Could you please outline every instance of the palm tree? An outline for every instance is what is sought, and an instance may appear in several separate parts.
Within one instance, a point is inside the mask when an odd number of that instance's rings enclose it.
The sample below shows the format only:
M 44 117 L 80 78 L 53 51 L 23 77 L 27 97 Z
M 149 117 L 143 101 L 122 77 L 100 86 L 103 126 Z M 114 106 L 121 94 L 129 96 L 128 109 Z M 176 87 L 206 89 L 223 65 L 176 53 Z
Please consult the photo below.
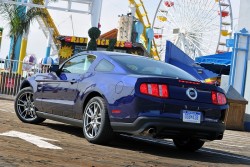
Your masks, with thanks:
M 0 13 L 4 18 L 4 19 L 8 21 L 9 29 L 9 36 L 13 38 L 13 43 L 11 47 L 10 59 L 13 59 L 15 55 L 14 54 L 16 43 L 19 37 L 21 37 L 23 34 L 28 32 L 30 24 L 34 19 L 36 16 L 40 16 L 44 17 L 45 15 L 42 10 L 41 10 L 38 8 L 29 8 L 25 13 L 25 7 L 24 7 L 20 5 L 11 4 L 1 3 L 0 6 Z

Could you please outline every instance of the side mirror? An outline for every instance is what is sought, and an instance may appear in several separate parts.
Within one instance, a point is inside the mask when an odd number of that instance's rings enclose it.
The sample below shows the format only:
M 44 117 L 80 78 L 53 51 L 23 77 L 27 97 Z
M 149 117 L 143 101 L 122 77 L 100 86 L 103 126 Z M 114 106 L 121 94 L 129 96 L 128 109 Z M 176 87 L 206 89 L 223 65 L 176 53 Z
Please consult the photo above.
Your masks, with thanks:
M 49 69 L 50 72 L 55 72 L 57 75 L 59 72 L 59 65 L 51 65 Z

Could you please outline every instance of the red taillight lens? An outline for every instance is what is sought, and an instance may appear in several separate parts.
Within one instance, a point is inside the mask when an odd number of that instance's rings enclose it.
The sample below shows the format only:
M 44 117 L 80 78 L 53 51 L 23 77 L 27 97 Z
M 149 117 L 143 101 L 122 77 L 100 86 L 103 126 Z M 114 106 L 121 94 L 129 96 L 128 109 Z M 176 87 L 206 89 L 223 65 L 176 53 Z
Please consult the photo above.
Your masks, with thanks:
M 140 93 L 153 96 L 158 97 L 164 98 L 168 98 L 169 96 L 168 90 L 168 86 L 164 84 L 148 83 L 142 83 L 140 86 Z
M 144 94 L 148 94 L 148 85 L 144 83 L 140 85 L 140 92 Z
M 169 94 L 167 85 L 161 85 L 162 90 L 161 88 L 162 92 L 162 96 L 167 98 L 168 96 L 169 98 Z
M 212 92 L 212 103 L 217 104 L 218 102 L 217 97 L 217 93 L 213 91 Z
M 193 81 L 184 80 L 179 80 L 179 83 L 183 83 L 188 84 L 198 85 L 202 83 Z
M 158 84 L 150 84 L 153 97 L 154 96 L 159 96 L 159 89 Z
M 213 104 L 219 105 L 223 105 L 227 103 L 225 95 L 223 93 L 215 92 L 217 91 L 212 91 L 212 95 L 211 96 Z

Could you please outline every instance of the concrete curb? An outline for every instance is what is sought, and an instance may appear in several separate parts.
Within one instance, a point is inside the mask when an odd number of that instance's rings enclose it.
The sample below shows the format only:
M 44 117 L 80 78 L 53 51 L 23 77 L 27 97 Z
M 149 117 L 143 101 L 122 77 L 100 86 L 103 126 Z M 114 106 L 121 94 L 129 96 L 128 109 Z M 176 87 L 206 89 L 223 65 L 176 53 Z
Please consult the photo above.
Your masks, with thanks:
M 15 96 L 8 95 L 0 94 L 0 100 L 5 100 L 14 101 L 15 97 Z

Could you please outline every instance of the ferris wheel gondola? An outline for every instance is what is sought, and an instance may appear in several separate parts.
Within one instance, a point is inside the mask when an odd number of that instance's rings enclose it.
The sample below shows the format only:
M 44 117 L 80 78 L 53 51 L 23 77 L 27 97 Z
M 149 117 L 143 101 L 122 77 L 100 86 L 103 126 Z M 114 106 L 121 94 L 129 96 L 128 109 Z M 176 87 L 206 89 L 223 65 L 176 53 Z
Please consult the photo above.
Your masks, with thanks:
M 226 46 L 226 39 L 230 38 L 232 33 L 232 27 L 233 23 L 232 18 L 232 12 L 230 0 L 161 0 L 158 5 L 157 10 L 154 17 L 153 26 L 155 34 L 155 40 L 158 52 L 162 60 L 164 59 L 166 46 L 166 39 L 172 42 L 179 48 L 193 59 L 199 56 L 209 55 L 211 54 L 220 53 L 228 51 L 228 49 Z

